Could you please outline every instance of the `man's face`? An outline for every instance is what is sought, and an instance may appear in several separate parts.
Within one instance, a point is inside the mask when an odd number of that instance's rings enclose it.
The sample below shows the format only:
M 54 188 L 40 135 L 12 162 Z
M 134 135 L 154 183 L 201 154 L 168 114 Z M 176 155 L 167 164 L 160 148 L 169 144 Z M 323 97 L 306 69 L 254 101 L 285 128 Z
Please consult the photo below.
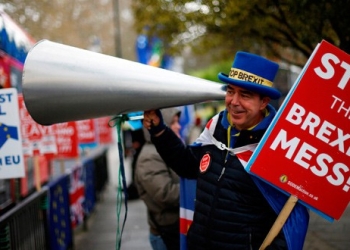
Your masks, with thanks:
M 270 100 L 270 97 L 262 97 L 258 94 L 240 87 L 235 86 L 229 84 L 227 88 L 225 100 L 226 107 L 229 114 L 229 118 L 231 123 L 239 130 L 247 129 L 257 124 L 264 118 L 263 111 L 266 107 Z

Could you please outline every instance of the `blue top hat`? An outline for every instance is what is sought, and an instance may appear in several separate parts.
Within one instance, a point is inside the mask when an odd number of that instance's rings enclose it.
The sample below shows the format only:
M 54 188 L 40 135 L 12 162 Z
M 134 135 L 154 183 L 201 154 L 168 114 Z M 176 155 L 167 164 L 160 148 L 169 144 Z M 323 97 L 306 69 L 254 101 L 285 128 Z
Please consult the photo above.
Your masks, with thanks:
M 278 64 L 260 56 L 253 54 L 245 52 L 241 51 L 237 52 L 231 69 L 229 75 L 221 73 L 218 74 L 218 78 L 222 81 L 226 83 L 241 87 L 260 94 L 268 96 L 272 99 L 277 99 L 281 97 L 281 93 L 276 89 L 272 87 L 274 79 L 277 73 L 279 66 Z

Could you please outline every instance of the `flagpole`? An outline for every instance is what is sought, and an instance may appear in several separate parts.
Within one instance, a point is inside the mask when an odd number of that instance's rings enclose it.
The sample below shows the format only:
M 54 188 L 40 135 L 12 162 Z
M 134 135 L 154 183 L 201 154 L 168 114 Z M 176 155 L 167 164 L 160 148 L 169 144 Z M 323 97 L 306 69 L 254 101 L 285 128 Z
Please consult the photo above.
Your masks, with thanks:
M 292 211 L 298 200 L 297 196 L 291 195 L 285 204 L 275 221 L 268 234 L 259 249 L 259 250 L 263 250 L 271 244 L 274 239 L 278 234 L 282 228 L 289 216 Z
M 40 166 L 39 157 L 40 156 L 36 155 L 34 157 L 33 155 L 33 160 L 35 181 L 36 191 L 40 191 L 41 189 L 41 179 Z

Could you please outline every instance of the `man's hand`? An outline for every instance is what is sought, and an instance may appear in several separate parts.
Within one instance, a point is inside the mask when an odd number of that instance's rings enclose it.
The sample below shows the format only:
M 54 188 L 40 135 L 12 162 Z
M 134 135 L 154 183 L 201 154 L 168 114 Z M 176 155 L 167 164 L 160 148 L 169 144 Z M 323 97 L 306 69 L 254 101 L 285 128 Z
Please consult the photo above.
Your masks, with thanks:
M 156 114 L 156 110 L 150 110 L 148 111 L 144 111 L 143 125 L 146 129 L 150 130 L 152 125 L 156 127 L 157 126 L 159 125 L 160 119 L 158 115 Z
M 143 126 L 149 131 L 151 135 L 156 137 L 160 135 L 164 132 L 166 126 L 163 120 L 162 114 L 161 114 L 160 110 L 150 110 L 148 111 L 144 111 Z

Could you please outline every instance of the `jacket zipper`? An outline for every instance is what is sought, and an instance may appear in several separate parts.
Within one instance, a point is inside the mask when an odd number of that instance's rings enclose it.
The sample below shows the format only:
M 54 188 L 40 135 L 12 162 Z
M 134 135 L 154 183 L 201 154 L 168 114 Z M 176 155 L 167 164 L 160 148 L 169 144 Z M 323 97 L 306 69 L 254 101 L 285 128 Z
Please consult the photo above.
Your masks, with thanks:
M 249 242 L 250 246 L 250 250 L 253 250 L 252 243 L 252 236 L 250 232 L 249 234 L 249 240 L 250 244 Z
M 230 155 L 228 151 L 226 153 L 224 165 L 222 170 L 218 179 L 218 181 L 220 181 L 224 173 L 225 173 L 226 167 L 225 168 L 229 155 Z
M 226 168 L 224 167 L 226 166 L 224 166 L 218 179 L 219 182 L 224 173 Z

